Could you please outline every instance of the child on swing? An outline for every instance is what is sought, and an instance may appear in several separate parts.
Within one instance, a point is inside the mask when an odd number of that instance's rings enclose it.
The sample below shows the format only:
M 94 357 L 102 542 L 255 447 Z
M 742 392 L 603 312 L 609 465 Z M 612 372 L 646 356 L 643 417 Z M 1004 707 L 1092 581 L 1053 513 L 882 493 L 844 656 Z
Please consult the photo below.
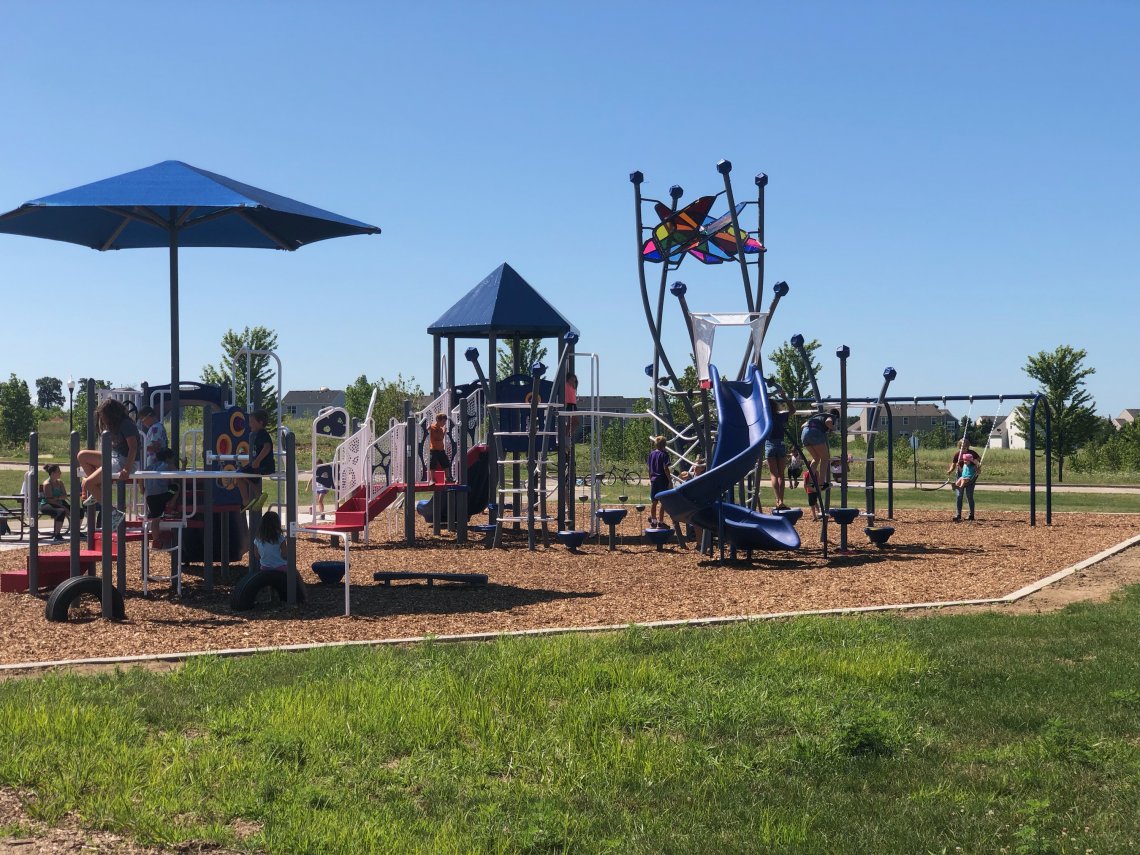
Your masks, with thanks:
M 960 456 L 961 467 L 959 476 L 954 483 L 954 488 L 958 490 L 964 489 L 967 483 L 972 481 L 978 476 L 978 459 L 971 451 L 965 451 Z

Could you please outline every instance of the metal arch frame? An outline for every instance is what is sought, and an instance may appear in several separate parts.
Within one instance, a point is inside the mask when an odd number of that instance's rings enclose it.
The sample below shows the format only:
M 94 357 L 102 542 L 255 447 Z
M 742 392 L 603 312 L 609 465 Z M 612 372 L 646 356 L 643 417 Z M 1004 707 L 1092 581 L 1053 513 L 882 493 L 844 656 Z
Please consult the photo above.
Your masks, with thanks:
M 1028 448 L 1030 452 L 1029 473 L 1030 514 L 1029 524 L 1032 528 L 1037 525 L 1036 480 L 1036 455 L 1037 451 L 1036 414 L 1039 404 L 1045 404 L 1045 423 L 1044 452 L 1046 464 L 1045 473 L 1045 524 L 1052 526 L 1051 430 L 1052 413 L 1047 398 L 1040 392 L 1014 394 L 892 396 L 881 398 L 887 418 L 888 485 L 888 519 L 893 519 L 893 458 L 894 432 L 892 404 L 907 403 L 912 404 L 923 403 L 960 401 L 1000 401 L 1007 400 L 1030 401 Z M 807 403 L 818 405 L 841 402 L 837 397 L 822 397 L 815 399 L 793 399 L 792 404 Z M 847 404 L 870 404 L 876 401 L 871 398 L 849 398 Z

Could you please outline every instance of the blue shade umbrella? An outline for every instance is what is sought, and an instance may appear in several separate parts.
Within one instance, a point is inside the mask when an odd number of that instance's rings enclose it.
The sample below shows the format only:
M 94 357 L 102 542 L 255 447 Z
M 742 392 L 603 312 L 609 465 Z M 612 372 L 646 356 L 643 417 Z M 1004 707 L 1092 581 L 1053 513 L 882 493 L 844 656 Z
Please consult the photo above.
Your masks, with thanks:
M 352 235 L 380 233 L 381 229 L 176 161 L 165 162 L 27 202 L 11 212 L 0 215 L 0 232 L 70 242 L 100 250 L 158 247 L 169 248 L 170 280 L 172 439 L 176 448 L 179 440 L 179 379 L 178 248 L 183 247 L 242 247 L 291 250 L 322 240 Z

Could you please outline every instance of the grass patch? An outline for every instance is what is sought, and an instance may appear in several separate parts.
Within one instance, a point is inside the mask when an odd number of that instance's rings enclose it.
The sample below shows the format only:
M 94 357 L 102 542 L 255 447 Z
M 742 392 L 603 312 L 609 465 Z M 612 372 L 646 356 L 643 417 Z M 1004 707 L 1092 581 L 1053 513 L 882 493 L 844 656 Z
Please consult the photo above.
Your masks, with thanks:
M 88 823 L 130 835 L 145 843 L 172 846 L 195 840 L 269 851 L 543 852 L 859 852 L 1110 852 L 1139 846 L 1140 686 L 1140 589 L 1105 605 L 1074 607 L 1053 615 L 795 620 L 700 630 L 647 631 L 379 650 L 338 649 L 227 660 L 205 659 L 166 675 L 132 671 L 98 677 L 61 675 L 0 683 L 0 784 L 36 790 L 35 817 L 51 823 L 73 809 Z

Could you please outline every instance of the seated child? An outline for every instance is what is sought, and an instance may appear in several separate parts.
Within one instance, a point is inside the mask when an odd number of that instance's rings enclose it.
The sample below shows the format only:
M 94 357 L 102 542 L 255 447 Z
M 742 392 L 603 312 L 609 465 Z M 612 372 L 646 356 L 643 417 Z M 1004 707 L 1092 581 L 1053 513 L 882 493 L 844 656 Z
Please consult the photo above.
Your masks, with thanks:
M 266 428 L 269 414 L 263 409 L 258 409 L 249 414 L 250 438 L 250 461 L 238 471 L 246 474 L 269 475 L 275 473 L 275 462 L 273 440 Z M 243 511 L 250 511 L 265 505 L 266 497 L 262 492 L 261 477 L 252 479 L 246 478 L 237 479 L 237 486 L 241 499 Z
M 259 560 L 262 569 L 285 570 L 287 566 L 288 542 L 282 535 L 280 517 L 276 511 L 268 511 L 262 516 L 259 528 L 253 541 Z
M 966 452 L 961 455 L 960 463 L 962 464 L 959 477 L 954 484 L 955 489 L 963 489 L 968 483 L 976 478 L 978 473 L 978 458 L 970 452 Z

